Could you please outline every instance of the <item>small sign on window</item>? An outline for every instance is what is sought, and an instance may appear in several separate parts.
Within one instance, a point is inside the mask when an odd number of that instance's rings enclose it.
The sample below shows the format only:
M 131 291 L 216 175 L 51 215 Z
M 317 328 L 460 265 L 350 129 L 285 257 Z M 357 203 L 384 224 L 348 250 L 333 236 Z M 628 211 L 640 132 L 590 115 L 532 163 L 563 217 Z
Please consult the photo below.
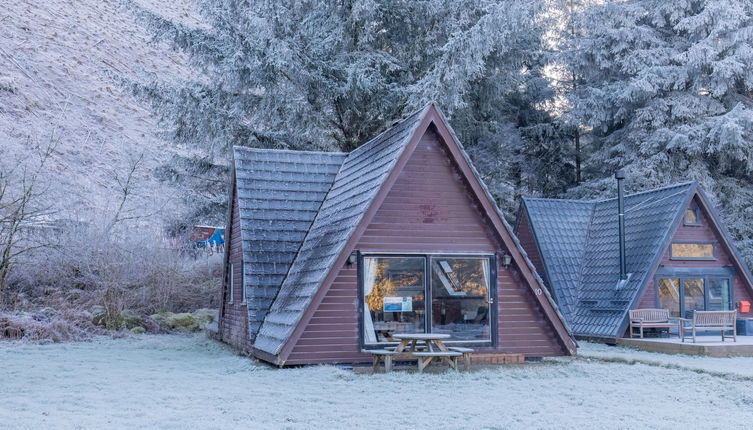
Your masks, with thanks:
M 412 297 L 383 297 L 383 312 L 412 312 Z

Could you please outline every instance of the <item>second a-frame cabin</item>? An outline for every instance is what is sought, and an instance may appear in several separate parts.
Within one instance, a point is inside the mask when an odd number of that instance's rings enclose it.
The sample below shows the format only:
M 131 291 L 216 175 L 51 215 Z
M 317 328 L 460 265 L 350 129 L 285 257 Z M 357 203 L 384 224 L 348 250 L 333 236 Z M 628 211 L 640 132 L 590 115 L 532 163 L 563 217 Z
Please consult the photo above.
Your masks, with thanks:
M 616 338 L 629 336 L 629 309 L 667 309 L 671 317 L 692 318 L 693 311 L 720 311 L 737 309 L 739 318 L 753 317 L 749 306 L 753 297 L 753 285 L 750 271 L 736 250 L 727 231 L 706 195 L 696 182 L 674 185 L 625 196 L 624 200 L 622 237 L 624 245 L 620 253 L 619 198 L 600 200 L 579 200 L 523 198 L 515 225 L 515 231 L 577 337 L 613 342 Z
M 235 148 L 226 249 L 226 266 L 220 327 L 223 340 L 256 357 L 277 365 L 368 362 L 372 359 L 364 350 L 381 348 L 393 342 L 390 333 L 449 333 L 449 343 L 467 345 L 484 354 L 520 354 L 527 357 L 574 355 L 576 346 L 564 320 L 443 116 L 432 104 L 398 123 L 350 153 L 308 152 Z

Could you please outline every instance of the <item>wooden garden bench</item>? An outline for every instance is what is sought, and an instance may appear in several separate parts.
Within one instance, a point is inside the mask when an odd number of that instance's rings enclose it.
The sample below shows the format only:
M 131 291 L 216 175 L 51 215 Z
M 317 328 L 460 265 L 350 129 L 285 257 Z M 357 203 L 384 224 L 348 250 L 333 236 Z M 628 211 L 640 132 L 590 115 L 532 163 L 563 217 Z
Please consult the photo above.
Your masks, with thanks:
M 731 311 L 694 311 L 692 319 L 682 319 L 680 326 L 680 335 L 683 343 L 685 339 L 684 334 L 685 330 L 691 330 L 694 344 L 696 341 L 696 333 L 699 331 L 720 331 L 723 343 L 725 340 L 725 332 L 732 331 L 733 340 L 736 342 L 736 318 L 737 310 Z M 692 324 L 689 326 L 685 326 L 686 321 Z
M 471 355 L 474 351 L 473 349 L 465 347 L 448 347 L 449 351 L 459 352 L 463 355 L 464 363 L 464 370 L 470 370 L 471 364 Z
M 640 338 L 643 338 L 643 332 L 644 328 L 653 328 L 666 329 L 669 337 L 670 329 L 676 327 L 679 329 L 680 325 L 678 321 L 671 319 L 669 310 L 665 309 L 638 309 L 629 311 L 630 323 L 630 338 L 634 337 L 635 334 L 634 329 L 638 328 Z
M 457 358 L 463 355 L 461 352 L 451 351 L 426 351 L 420 352 L 418 351 L 410 353 L 417 358 L 418 369 L 420 373 L 427 367 L 429 366 L 433 359 L 438 358 L 443 361 L 447 361 L 450 367 L 457 371 Z
M 391 372 L 393 365 L 393 356 L 401 354 L 393 350 L 383 349 L 376 349 L 374 350 L 364 350 L 364 352 L 371 354 L 373 358 L 373 371 L 377 372 L 380 366 L 380 362 L 384 362 L 385 372 Z

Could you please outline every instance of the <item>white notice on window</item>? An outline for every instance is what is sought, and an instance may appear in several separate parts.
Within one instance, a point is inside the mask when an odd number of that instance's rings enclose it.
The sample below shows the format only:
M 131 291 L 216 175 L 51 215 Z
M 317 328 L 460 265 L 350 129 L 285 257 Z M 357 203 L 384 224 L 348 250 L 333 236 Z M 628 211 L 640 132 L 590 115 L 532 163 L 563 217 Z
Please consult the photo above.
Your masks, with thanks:
M 383 312 L 412 312 L 412 297 L 383 297 Z

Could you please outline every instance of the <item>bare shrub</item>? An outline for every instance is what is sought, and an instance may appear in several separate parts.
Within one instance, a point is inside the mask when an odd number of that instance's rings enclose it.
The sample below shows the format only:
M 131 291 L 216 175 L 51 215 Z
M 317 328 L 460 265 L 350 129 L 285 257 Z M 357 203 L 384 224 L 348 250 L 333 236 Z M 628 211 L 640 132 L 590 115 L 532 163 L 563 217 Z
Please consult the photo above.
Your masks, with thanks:
M 143 154 L 134 157 L 127 170 L 113 172 L 113 200 L 112 210 L 91 211 L 86 221 L 50 219 L 53 213 L 37 203 L 38 197 L 44 190 L 36 176 L 44 164 L 31 173 L 19 176 L 14 169 L 0 169 L 0 309 L 31 312 L 34 317 L 20 316 L 17 312 L 3 314 L 0 337 L 44 338 L 65 340 L 79 337 L 78 330 L 97 332 L 100 326 L 110 330 L 161 331 L 160 323 L 147 316 L 161 312 L 189 312 L 197 309 L 218 306 L 219 279 L 208 270 L 207 261 L 195 256 L 190 248 L 179 249 L 172 245 L 168 246 L 154 225 L 155 217 L 133 199 L 142 189 L 138 182 Z M 37 317 L 36 311 L 46 307 L 55 310 L 55 316 Z M 54 147 L 50 147 L 42 156 L 43 162 Z
M 11 280 L 11 303 L 15 309 L 35 309 L 46 306 L 62 311 L 69 310 L 71 316 L 100 307 L 104 309 L 103 324 L 107 329 L 116 330 L 128 328 L 124 316 L 130 312 L 138 314 L 142 320 L 139 325 L 150 331 L 159 331 L 159 325 L 145 316 L 161 312 L 185 312 L 208 307 L 217 307 L 219 286 L 217 276 L 209 274 L 206 261 L 193 255 L 190 249 L 165 248 L 159 235 L 142 228 L 114 229 L 109 223 L 94 224 L 68 223 L 58 228 L 45 231 L 46 239 L 56 246 L 28 254 L 22 264 L 18 264 Z
M 20 339 L 36 341 L 43 340 L 50 340 L 54 342 L 59 342 L 73 340 L 82 340 L 88 337 L 88 332 L 63 318 L 57 317 L 52 318 L 37 314 L 36 315 L 26 314 L 17 315 L 5 314 L 0 314 L 0 339 Z

